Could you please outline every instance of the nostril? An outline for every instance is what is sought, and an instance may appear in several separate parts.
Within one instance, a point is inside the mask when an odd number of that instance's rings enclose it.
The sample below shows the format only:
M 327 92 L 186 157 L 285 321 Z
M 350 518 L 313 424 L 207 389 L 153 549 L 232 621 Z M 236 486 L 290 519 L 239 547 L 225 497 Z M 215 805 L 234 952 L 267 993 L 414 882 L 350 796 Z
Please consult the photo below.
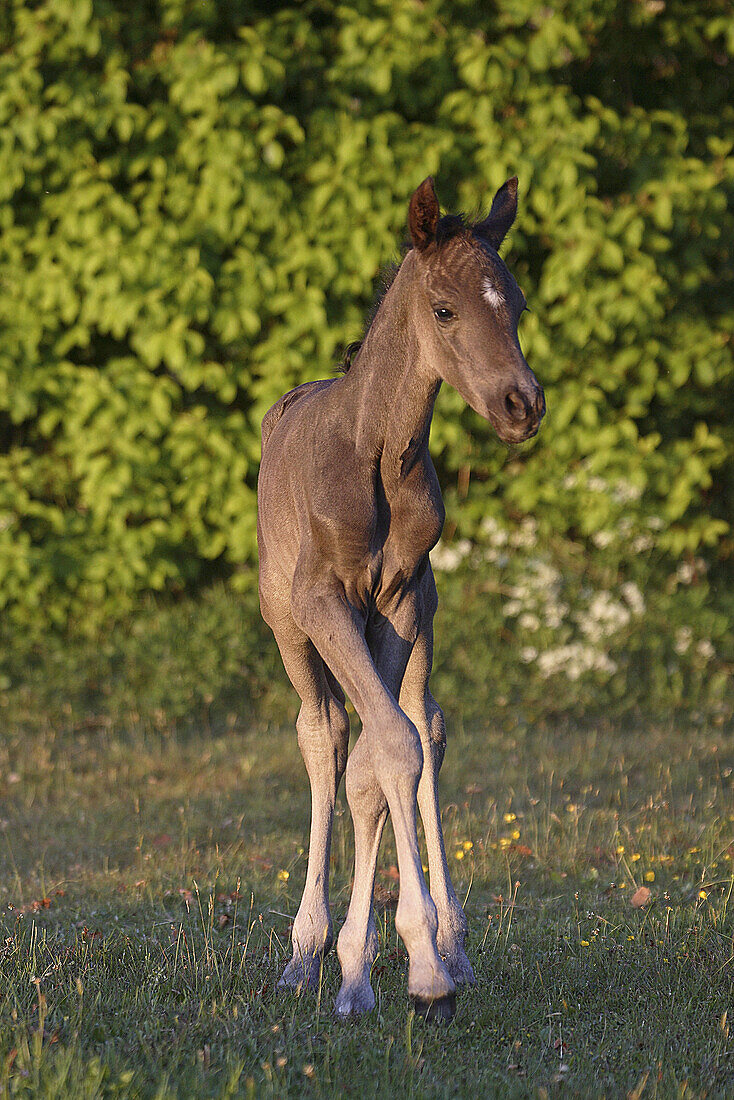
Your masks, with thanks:
M 523 395 L 517 390 L 511 390 L 506 394 L 505 401 L 506 408 L 511 418 L 516 421 L 522 421 L 526 419 L 529 412 L 529 407 Z

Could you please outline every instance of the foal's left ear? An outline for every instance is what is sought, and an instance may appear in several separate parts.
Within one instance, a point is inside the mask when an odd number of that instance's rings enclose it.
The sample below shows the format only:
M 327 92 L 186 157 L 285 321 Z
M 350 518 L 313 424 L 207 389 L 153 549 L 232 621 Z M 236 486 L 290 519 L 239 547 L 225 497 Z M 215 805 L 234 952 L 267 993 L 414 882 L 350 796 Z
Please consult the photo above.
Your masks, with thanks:
M 475 226 L 475 231 L 497 251 L 515 219 L 517 210 L 518 181 L 517 177 L 511 177 L 497 192 L 493 200 L 491 210 L 487 218 Z
M 435 239 L 436 230 L 439 218 L 439 204 L 435 192 L 432 177 L 427 177 L 419 186 L 412 195 L 409 206 L 408 226 L 413 245 L 419 251 L 425 250 Z

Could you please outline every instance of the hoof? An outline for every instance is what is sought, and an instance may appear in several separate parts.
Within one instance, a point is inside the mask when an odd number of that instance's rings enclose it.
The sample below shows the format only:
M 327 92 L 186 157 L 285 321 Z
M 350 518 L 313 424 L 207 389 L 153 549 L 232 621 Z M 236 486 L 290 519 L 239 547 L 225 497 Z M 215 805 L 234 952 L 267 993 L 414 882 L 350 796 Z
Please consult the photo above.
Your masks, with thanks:
M 299 956 L 292 958 L 286 967 L 278 983 L 278 989 L 299 993 L 307 989 L 318 988 L 321 969 L 321 960 L 319 956 L 303 959 Z
M 444 963 L 452 979 L 457 987 L 469 987 L 476 984 L 476 980 L 472 966 L 466 954 L 463 951 L 459 954 L 448 956 L 443 958 Z
M 450 1021 L 454 1017 L 456 1006 L 456 994 L 449 995 L 433 1000 L 416 997 L 411 998 L 417 1016 L 421 1016 L 428 1022 L 442 1023 Z
M 345 1020 L 352 1019 L 356 1016 L 364 1014 L 373 1010 L 375 1006 L 375 995 L 370 985 L 368 981 L 362 985 L 354 986 L 350 988 L 342 987 L 337 995 L 334 1007 L 335 1016 L 339 1019 Z

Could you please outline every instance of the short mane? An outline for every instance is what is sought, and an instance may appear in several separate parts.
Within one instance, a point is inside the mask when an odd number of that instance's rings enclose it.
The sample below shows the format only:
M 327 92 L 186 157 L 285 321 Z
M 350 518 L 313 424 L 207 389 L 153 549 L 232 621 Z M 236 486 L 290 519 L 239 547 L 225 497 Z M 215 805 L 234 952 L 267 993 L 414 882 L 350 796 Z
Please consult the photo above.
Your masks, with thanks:
M 401 247 L 400 260 L 387 265 L 380 274 L 380 289 L 369 311 L 361 339 L 349 343 L 344 349 L 340 360 L 335 368 L 337 373 L 344 373 L 348 372 L 368 333 L 374 319 L 401 266 L 402 260 L 413 245 L 410 240 L 406 240 Z M 439 220 L 436 229 L 436 244 L 438 248 L 454 238 L 471 229 L 471 224 L 464 213 L 443 215 Z

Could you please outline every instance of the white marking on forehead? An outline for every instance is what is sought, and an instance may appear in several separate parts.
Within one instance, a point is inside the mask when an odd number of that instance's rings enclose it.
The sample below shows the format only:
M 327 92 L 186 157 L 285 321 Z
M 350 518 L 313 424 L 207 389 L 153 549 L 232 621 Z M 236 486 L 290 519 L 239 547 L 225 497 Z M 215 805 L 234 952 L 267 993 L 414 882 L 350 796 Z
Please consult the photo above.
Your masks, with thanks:
M 494 308 L 497 309 L 504 305 L 505 300 L 502 294 L 493 284 L 488 277 L 484 279 L 482 286 L 482 291 L 484 299 Z

